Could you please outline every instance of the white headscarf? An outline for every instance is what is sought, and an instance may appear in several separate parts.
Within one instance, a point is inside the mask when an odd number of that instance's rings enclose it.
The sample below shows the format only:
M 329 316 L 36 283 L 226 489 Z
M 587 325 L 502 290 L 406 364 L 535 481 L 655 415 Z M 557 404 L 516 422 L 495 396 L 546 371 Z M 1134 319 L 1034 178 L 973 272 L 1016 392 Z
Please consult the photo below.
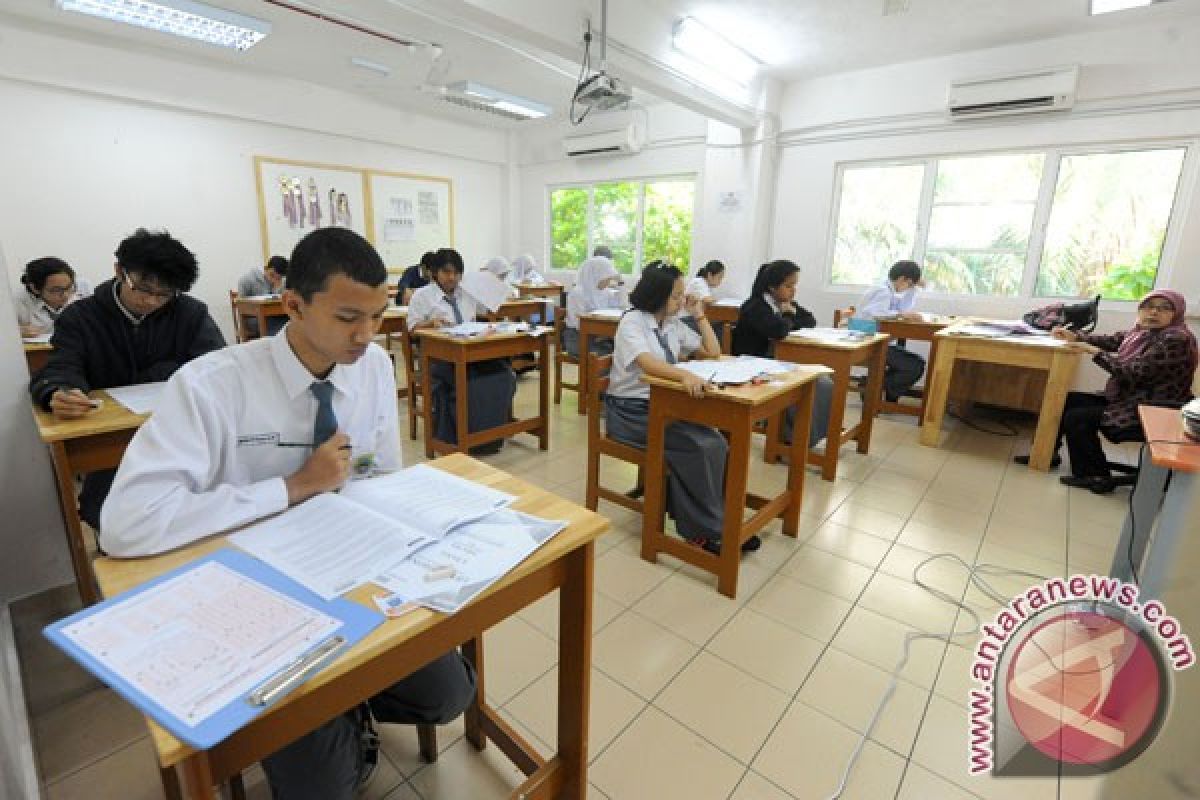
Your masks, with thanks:
M 508 260 L 502 257 L 497 256 L 489 259 L 485 264 L 483 269 L 490 272 L 499 279 L 504 280 L 511 270 Z
M 600 283 L 608 278 L 620 276 L 611 258 L 600 256 L 594 256 L 587 259 L 580 265 L 576 282 L 568 294 L 567 323 L 572 327 L 578 327 L 578 316 L 605 308 L 620 307 L 620 293 L 616 288 L 602 289 L 598 287 Z
M 540 282 L 544 280 L 543 276 L 537 271 L 537 265 L 533 256 L 528 254 L 523 254 L 513 259 L 511 263 L 512 271 L 510 278 L 513 283 L 533 283 Z

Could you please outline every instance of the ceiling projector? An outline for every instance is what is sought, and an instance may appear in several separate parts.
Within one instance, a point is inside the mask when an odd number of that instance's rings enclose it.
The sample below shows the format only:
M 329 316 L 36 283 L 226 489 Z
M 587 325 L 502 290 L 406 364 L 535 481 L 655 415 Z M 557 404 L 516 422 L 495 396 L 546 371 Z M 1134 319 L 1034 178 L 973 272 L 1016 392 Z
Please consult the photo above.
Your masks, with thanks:
M 1196 398 L 1184 405 L 1181 411 L 1181 419 L 1184 431 L 1188 438 L 1195 440 L 1200 440 L 1200 398 Z
M 622 85 L 618 79 L 611 77 L 603 72 L 599 72 L 577 86 L 574 96 L 574 101 L 585 107 L 599 111 L 606 111 L 624 107 L 632 101 L 632 93 Z

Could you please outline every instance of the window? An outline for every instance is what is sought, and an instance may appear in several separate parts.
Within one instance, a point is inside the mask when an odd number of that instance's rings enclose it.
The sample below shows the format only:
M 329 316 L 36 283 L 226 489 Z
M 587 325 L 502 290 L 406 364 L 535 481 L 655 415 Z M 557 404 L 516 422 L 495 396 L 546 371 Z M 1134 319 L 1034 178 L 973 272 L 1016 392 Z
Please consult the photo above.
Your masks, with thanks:
M 1037 283 L 1037 295 L 1050 297 L 1102 295 L 1107 299 L 1136 300 L 1154 287 L 1185 152 L 1182 148 L 1134 152 L 1102 153 L 1064 156 L 1060 163 Z
M 1099 294 L 1114 300 L 1135 300 L 1154 286 L 1186 150 L 1183 146 L 1118 152 L 1073 152 L 1051 151 L 941 158 L 900 165 L 849 165 L 841 169 L 830 273 L 833 285 L 867 285 L 879 282 L 894 261 L 910 257 L 923 265 L 929 288 L 946 293 L 1007 296 L 1069 297 Z
M 606 245 L 612 249 L 617 269 L 624 274 L 635 274 L 645 262 L 658 259 L 673 263 L 686 272 L 690 267 L 692 227 L 695 189 L 693 179 L 674 178 L 657 180 L 598 183 L 590 186 L 557 188 L 550 191 L 550 263 L 553 269 L 575 269 L 597 246 Z

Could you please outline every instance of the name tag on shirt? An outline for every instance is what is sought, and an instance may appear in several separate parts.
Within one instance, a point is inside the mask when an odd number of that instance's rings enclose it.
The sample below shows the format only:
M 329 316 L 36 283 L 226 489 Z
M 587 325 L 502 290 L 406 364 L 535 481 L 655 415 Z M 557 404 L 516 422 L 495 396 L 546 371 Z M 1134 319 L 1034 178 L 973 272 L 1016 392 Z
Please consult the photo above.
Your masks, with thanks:
M 237 437 L 237 447 L 273 446 L 279 443 L 280 435 L 277 431 L 273 433 L 248 434 Z

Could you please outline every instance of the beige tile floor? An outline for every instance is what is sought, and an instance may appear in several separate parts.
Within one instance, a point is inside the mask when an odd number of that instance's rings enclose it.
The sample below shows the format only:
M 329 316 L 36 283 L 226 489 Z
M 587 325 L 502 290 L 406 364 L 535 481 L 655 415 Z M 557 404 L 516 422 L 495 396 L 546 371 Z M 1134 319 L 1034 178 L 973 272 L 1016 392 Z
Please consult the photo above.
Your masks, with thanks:
M 591 797 L 618 800 L 826 798 L 834 791 L 894 668 L 905 636 L 910 630 L 947 631 L 959 614 L 912 583 L 912 569 L 932 552 L 953 552 L 970 563 L 985 560 L 1025 571 L 1060 572 L 1070 567 L 1106 568 L 1123 513 L 1123 492 L 1108 498 L 1069 492 L 1054 479 L 1011 464 L 1010 456 L 1027 448 L 1028 430 L 1015 439 L 990 436 L 963 426 L 949 427 L 943 449 L 921 448 L 912 417 L 883 417 L 877 422 L 869 456 L 845 448 L 836 484 L 809 474 L 800 539 L 783 538 L 776 523 L 767 529 L 763 550 L 744 559 L 738 600 L 719 596 L 713 578 L 669 559 L 653 565 L 638 558 L 639 516 L 603 503 L 613 527 L 597 546 L 591 734 Z M 57 800 L 159 797 L 158 775 L 140 717 L 39 639 L 39 627 L 71 609 L 72 591 L 61 589 L 15 608 L 45 796 Z M 1055 780 L 1009 782 L 969 778 L 965 770 L 966 693 L 970 641 L 918 643 L 897 691 L 865 745 L 842 796 L 848 798 L 1054 798 L 1060 790 Z M 549 597 L 487 633 L 489 693 L 504 715 L 546 753 L 554 742 L 557 598 Z M 441 758 L 431 766 L 419 762 L 413 730 L 384 729 L 385 762 L 367 798 L 478 800 L 505 796 L 521 777 L 494 748 L 474 753 L 457 723 L 440 730 Z M 512 442 L 488 462 L 582 504 L 584 496 L 586 425 L 571 396 L 554 411 L 551 449 L 543 454 L 527 439 Z M 940 562 L 925 574 L 930 584 L 985 611 L 995 604 L 967 584 L 963 568 Z M 763 464 L 758 450 L 751 480 L 768 488 L 782 486 L 785 469 Z M 518 403 L 524 412 L 535 404 L 536 374 L 522 379 Z M 632 483 L 632 470 L 625 465 L 605 465 L 605 481 Z M 260 769 L 247 775 L 251 797 L 268 797 Z M 407 464 L 423 459 L 422 447 L 404 439 Z

